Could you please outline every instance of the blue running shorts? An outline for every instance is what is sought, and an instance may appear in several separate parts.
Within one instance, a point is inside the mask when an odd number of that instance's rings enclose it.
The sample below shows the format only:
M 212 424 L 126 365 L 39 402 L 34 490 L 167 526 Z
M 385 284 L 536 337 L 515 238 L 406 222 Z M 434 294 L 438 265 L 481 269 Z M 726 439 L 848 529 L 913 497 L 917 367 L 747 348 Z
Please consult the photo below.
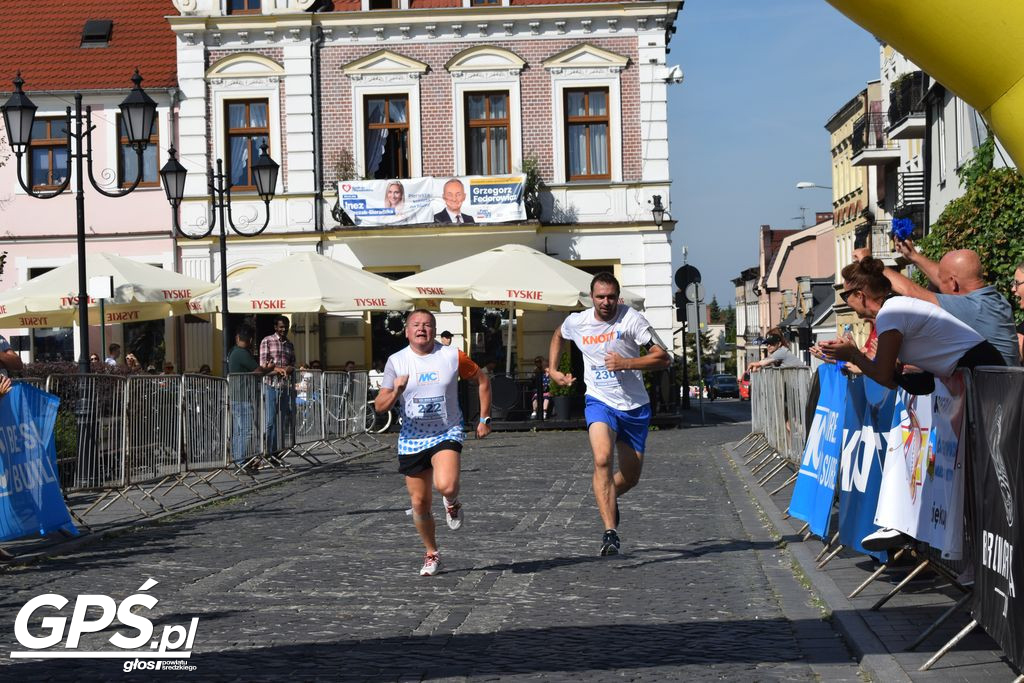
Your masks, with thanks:
M 639 453 L 644 453 L 645 445 L 651 418 L 651 411 L 649 403 L 627 411 L 617 410 L 588 395 L 585 399 L 585 417 L 588 428 L 594 423 L 605 423 L 617 434 L 616 440 L 627 444 Z

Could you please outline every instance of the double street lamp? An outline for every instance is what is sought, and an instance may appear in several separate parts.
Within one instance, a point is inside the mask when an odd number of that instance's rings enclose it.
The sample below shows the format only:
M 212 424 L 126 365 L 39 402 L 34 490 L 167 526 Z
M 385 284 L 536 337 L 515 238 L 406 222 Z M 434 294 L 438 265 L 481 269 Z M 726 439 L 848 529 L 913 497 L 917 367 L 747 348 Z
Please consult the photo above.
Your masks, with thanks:
M 143 154 L 149 143 L 156 117 L 156 104 L 141 87 L 142 78 L 136 68 L 131 80 L 135 86 L 119 106 L 125 136 L 137 155 L 136 176 L 131 185 L 115 191 L 106 190 L 96 182 L 92 152 L 92 132 L 95 127 L 92 122 L 91 106 L 82 107 L 82 94 L 74 94 L 75 107 L 66 107 L 65 127 L 66 139 L 65 153 L 66 163 L 62 181 L 52 190 L 42 192 L 35 190 L 31 181 L 26 185 L 23 172 L 23 159 L 33 137 L 37 107 L 23 91 L 24 81 L 19 73 L 13 81 L 15 90 L 5 104 L 1 106 L 9 143 L 17 159 L 17 174 L 19 183 L 26 194 L 39 199 L 50 199 L 61 195 L 70 187 L 72 159 L 75 165 L 74 171 L 77 221 L 78 303 L 80 332 L 78 365 L 81 375 L 90 372 L 89 335 L 85 235 L 84 173 L 88 174 L 89 182 L 96 191 L 105 196 L 115 198 L 124 196 L 136 189 L 143 177 L 144 169 Z
M 228 293 L 226 247 L 228 227 L 239 236 L 253 237 L 263 232 L 270 223 L 270 203 L 274 196 L 280 166 L 270 158 L 265 141 L 260 144 L 259 154 L 251 166 L 252 179 L 258 196 L 264 202 L 266 209 L 266 218 L 259 230 L 247 230 L 252 221 L 242 221 L 241 228 L 235 224 L 231 211 L 231 195 L 232 185 L 229 177 L 223 172 L 223 159 L 217 158 L 215 172 L 208 167 L 207 174 L 207 185 L 210 201 L 210 212 L 207 229 L 200 233 L 186 232 L 180 225 L 178 214 L 184 195 L 187 170 L 177 159 L 177 152 L 172 146 L 168 152 L 169 159 L 160 171 L 166 195 L 172 209 L 172 222 L 177 233 L 191 239 L 202 239 L 208 237 L 219 224 L 220 271 L 223 357 L 223 372 L 226 377 L 228 370 L 228 356 L 231 344 L 228 332 Z M 251 152 L 254 141 L 250 141 L 249 148 Z

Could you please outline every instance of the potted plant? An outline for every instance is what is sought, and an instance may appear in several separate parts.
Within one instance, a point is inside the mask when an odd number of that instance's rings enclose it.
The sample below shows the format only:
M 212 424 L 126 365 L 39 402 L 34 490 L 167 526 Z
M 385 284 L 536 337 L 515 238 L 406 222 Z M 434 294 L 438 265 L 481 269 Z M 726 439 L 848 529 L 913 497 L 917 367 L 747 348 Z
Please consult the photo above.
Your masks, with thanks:
M 571 411 L 572 397 L 576 395 L 575 385 L 562 386 L 552 381 L 550 384 L 550 391 L 552 398 L 552 409 L 559 420 L 568 420 L 571 416 Z M 568 374 L 572 371 L 569 353 L 565 351 L 560 358 L 557 370 L 564 374 Z
M 526 177 L 524 182 L 523 195 L 524 208 L 528 220 L 540 220 L 542 206 L 539 195 L 544 187 L 539 170 L 539 161 L 534 157 L 528 157 L 523 160 L 522 171 Z

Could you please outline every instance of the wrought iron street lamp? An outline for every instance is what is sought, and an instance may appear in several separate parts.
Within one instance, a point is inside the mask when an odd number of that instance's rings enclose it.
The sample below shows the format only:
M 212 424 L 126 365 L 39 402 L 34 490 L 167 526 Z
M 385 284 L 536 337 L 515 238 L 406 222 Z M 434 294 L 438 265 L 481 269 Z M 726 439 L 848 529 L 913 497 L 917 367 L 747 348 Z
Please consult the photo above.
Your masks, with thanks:
M 82 94 L 74 94 L 75 106 L 66 108 L 65 128 L 67 133 L 66 154 L 66 166 L 62 182 L 54 190 L 43 192 L 33 190 L 31 181 L 26 185 L 23 170 L 23 158 L 31 143 L 37 107 L 23 91 L 24 81 L 19 73 L 13 81 L 16 90 L 1 107 L 9 143 L 16 156 L 18 181 L 26 194 L 41 199 L 51 199 L 64 193 L 71 184 L 71 164 L 74 159 L 77 224 L 78 303 L 80 334 L 78 367 L 81 374 L 90 372 L 89 335 L 85 235 L 84 174 L 88 174 L 89 182 L 96 191 L 107 197 L 122 197 L 136 189 L 143 177 L 144 169 L 143 153 L 149 143 L 156 117 L 156 104 L 141 87 L 142 78 L 136 68 L 131 80 L 135 86 L 120 105 L 121 117 L 128 142 L 137 153 L 136 178 L 129 186 L 117 191 L 105 190 L 95 179 L 92 151 L 92 129 L 91 106 L 82 107 Z
M 160 172 L 167 197 L 172 209 L 172 221 L 176 232 L 190 239 L 202 239 L 208 237 L 219 224 L 219 234 L 222 330 L 223 352 L 223 373 L 227 374 L 227 359 L 231 344 L 228 332 L 228 297 L 226 252 L 227 228 L 244 237 L 251 237 L 261 234 L 270 223 L 270 203 L 274 197 L 279 170 L 279 166 L 268 154 L 267 146 L 264 141 L 260 146 L 260 153 L 250 167 L 257 194 L 266 205 L 266 219 L 258 230 L 251 231 L 247 229 L 252 221 L 244 221 L 241 227 L 236 226 L 231 211 L 231 182 L 223 171 L 223 159 L 216 159 L 216 174 L 209 168 L 207 172 L 207 185 L 211 204 L 207 230 L 200 233 L 193 233 L 183 230 L 179 221 L 178 210 L 183 200 L 187 170 L 176 158 L 177 152 L 172 146 L 168 152 L 169 158 Z

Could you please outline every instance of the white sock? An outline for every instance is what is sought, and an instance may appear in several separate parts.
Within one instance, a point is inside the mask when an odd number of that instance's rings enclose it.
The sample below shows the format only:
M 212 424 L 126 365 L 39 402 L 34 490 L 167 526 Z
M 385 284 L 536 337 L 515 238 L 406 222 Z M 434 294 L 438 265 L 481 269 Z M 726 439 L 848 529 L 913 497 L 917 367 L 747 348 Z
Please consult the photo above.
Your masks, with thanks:
M 453 506 L 459 503 L 458 502 L 457 496 L 455 499 L 451 500 L 444 496 L 443 497 L 443 504 L 447 507 Z

